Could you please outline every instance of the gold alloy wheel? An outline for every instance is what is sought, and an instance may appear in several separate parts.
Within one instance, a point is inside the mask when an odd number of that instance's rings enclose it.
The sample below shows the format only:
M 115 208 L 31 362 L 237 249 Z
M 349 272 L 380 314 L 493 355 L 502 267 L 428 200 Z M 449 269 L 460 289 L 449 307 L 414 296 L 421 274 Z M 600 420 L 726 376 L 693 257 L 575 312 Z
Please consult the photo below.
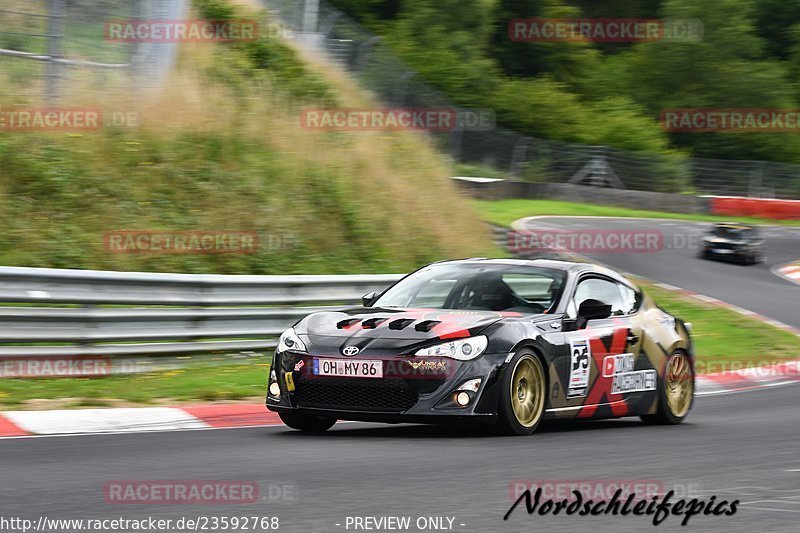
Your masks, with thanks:
M 542 414 L 544 405 L 545 381 L 543 370 L 540 363 L 533 356 L 527 355 L 520 359 L 514 369 L 510 387 L 510 395 L 513 412 L 518 423 L 525 427 L 532 427 L 537 423 Z
M 693 381 L 693 373 L 688 356 L 678 353 L 671 356 L 667 364 L 666 379 L 666 396 L 668 408 L 673 416 L 680 418 L 684 417 L 688 412 L 692 402 L 694 382 Z

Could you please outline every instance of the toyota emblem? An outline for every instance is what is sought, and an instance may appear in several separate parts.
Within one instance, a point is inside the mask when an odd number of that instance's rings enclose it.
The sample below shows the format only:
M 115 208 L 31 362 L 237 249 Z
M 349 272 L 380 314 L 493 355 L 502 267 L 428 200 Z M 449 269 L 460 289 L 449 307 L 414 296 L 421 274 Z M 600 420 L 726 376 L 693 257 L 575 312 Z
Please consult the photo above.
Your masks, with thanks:
M 343 349 L 342 353 L 346 356 L 354 356 L 359 353 L 360 350 L 361 349 L 355 346 L 348 346 Z

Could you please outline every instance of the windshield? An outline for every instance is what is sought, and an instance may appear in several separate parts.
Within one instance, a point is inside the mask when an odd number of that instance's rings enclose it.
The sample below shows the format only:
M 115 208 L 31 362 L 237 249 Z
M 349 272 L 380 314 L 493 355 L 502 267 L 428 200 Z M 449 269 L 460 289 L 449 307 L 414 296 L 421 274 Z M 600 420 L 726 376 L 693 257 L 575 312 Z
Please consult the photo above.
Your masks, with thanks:
M 526 313 L 544 313 L 552 311 L 559 299 L 564 286 L 565 272 L 553 269 L 518 265 L 465 263 L 451 264 L 445 263 L 428 266 L 412 274 L 391 288 L 376 301 L 374 307 L 424 308 L 441 309 L 502 311 Z
M 718 237 L 737 240 L 738 239 L 745 239 L 750 237 L 753 233 L 752 228 L 744 227 L 718 226 L 713 229 L 713 234 Z

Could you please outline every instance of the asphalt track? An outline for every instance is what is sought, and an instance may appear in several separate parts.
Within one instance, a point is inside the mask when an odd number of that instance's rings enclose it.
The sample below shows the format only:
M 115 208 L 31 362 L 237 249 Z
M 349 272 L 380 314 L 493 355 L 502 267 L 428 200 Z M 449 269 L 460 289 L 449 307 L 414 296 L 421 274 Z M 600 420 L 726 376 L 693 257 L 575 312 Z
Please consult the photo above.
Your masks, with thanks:
M 535 230 L 610 230 L 654 232 L 663 235 L 663 247 L 655 251 L 651 250 L 610 253 L 580 252 L 585 256 L 620 270 L 718 299 L 800 329 L 800 286 L 773 273 L 772 269 L 800 257 L 800 227 L 766 226 L 761 229 L 766 241 L 766 262 L 755 265 L 745 266 L 730 262 L 706 260 L 698 258 L 698 243 L 711 225 L 710 223 L 672 220 L 591 217 L 537 217 L 518 220 L 514 227 Z
M 1 517 L 97 519 L 123 517 L 134 519 L 212 516 L 279 516 L 281 531 L 345 532 L 346 516 L 454 516 L 454 531 L 472 532 L 577 531 L 641 532 L 653 529 L 649 517 L 528 516 L 521 507 L 505 522 L 502 518 L 511 505 L 509 485 L 516 480 L 653 480 L 693 497 L 741 500 L 738 513 L 731 517 L 694 516 L 684 529 L 678 517 L 668 517 L 656 531 L 759 531 L 782 532 L 796 531 L 800 512 L 800 460 L 796 445 L 800 432 L 800 387 L 790 385 L 765 390 L 698 398 L 694 411 L 683 425 L 672 427 L 645 426 L 636 419 L 552 424 L 532 437 L 497 437 L 464 429 L 408 425 L 393 426 L 359 423 L 341 423 L 322 436 L 306 435 L 280 427 L 14 439 L 0 440 Z M 106 482 L 121 480 L 255 480 L 263 487 L 290 487 L 292 494 L 289 498 L 238 505 L 109 505 L 103 497 Z

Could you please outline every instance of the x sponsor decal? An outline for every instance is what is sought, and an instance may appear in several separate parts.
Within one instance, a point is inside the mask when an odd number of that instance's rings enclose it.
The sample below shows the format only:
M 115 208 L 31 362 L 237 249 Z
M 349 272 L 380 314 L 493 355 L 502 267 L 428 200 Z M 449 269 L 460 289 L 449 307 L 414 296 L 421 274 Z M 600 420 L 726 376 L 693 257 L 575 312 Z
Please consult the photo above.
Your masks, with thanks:
M 613 376 L 609 375 L 604 366 L 607 356 L 622 354 L 626 349 L 628 329 L 615 323 L 615 329 L 611 337 L 610 346 L 606 347 L 602 336 L 589 337 L 591 353 L 595 368 L 601 371 L 595 373 L 596 377 L 584 402 L 584 407 L 579 410 L 578 417 L 585 418 L 594 416 L 600 404 L 612 402 L 610 398 Z M 625 416 L 629 411 L 628 405 L 624 401 L 610 404 L 611 411 L 613 416 Z M 614 358 L 608 358 L 613 362 Z M 590 333 L 589 328 L 586 333 Z

